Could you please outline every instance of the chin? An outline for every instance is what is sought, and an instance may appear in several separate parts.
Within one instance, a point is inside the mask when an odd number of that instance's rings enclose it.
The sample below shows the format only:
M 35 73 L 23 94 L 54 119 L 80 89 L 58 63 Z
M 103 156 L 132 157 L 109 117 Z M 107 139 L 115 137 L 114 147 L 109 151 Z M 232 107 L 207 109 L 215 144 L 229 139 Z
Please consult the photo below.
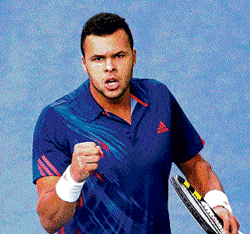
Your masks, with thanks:
M 112 94 L 113 93 L 104 95 L 106 98 L 110 100 L 115 100 L 113 101 L 118 100 L 125 94 L 123 93 L 114 93 Z

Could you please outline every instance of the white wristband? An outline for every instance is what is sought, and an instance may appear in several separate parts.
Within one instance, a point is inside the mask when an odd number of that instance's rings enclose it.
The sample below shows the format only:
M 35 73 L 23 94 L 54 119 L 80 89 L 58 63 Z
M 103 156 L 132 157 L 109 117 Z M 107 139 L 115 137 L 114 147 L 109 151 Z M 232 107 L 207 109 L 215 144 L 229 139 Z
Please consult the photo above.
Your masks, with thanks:
M 222 206 L 232 213 L 232 209 L 230 205 L 229 204 L 228 199 L 226 195 L 226 194 L 219 190 L 211 190 L 205 194 L 204 199 L 208 204 L 211 208 L 213 208 L 217 206 Z
M 71 176 L 70 171 L 70 167 L 69 165 L 59 180 L 56 185 L 56 192 L 59 197 L 64 201 L 70 202 L 74 202 L 79 198 L 81 191 L 82 188 L 85 182 L 86 181 L 80 182 L 82 183 L 75 182 Z

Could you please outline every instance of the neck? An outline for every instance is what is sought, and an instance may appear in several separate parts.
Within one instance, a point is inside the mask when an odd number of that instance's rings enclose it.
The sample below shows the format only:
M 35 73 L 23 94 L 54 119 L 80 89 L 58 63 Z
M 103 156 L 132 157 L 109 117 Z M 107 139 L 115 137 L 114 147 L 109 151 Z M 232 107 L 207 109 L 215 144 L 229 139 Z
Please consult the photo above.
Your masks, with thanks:
M 121 109 L 128 109 L 129 107 L 129 110 L 131 105 L 130 96 L 130 92 L 128 92 L 130 91 L 126 92 L 123 96 L 118 99 L 107 99 L 105 103 L 101 106 L 105 109 L 111 112 L 114 111 Z
M 124 94 L 120 97 L 116 99 L 107 98 L 103 96 L 102 97 L 102 98 L 95 99 L 100 106 L 104 109 L 111 113 L 116 115 L 124 120 L 130 124 L 131 124 L 131 102 L 130 89 L 128 88 Z
M 111 101 L 106 103 L 105 107 L 102 107 L 106 110 L 118 116 L 130 124 L 131 124 L 131 102 L 130 93 L 128 92 L 129 93 L 125 96 L 127 97 L 123 97 L 122 100 L 111 100 Z

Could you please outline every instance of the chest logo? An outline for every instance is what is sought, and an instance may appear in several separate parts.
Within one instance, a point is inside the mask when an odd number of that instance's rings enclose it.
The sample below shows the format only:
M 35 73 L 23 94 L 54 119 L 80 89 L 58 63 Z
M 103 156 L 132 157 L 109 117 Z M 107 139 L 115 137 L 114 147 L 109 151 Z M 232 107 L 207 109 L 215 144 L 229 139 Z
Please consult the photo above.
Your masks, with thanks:
M 162 121 L 160 121 L 159 126 L 157 129 L 157 133 L 159 134 L 162 133 L 170 131 L 169 130 L 166 126 Z

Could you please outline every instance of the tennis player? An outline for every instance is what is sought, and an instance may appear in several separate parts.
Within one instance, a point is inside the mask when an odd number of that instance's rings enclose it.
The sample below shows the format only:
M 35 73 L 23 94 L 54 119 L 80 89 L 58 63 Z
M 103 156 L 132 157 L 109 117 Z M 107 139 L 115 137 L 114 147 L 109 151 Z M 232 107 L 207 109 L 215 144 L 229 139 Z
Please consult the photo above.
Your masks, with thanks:
M 133 78 L 133 69 L 136 63 L 136 51 L 134 47 L 131 32 L 125 20 L 116 14 L 101 13 L 94 16 L 87 21 L 83 29 L 81 39 L 82 61 L 84 70 L 90 78 L 77 89 L 44 108 L 39 118 L 34 132 L 33 155 L 33 179 L 37 187 L 38 197 L 37 209 L 42 225 L 48 233 L 93 233 L 97 234 L 106 233 L 171 233 L 170 229 L 168 209 L 168 180 L 172 163 L 176 164 L 184 174 L 188 180 L 208 202 L 223 220 L 225 233 L 231 233 L 236 234 L 239 226 L 238 222 L 232 213 L 229 203 L 218 178 L 209 165 L 199 154 L 205 144 L 181 109 L 176 100 L 166 86 L 154 79 L 139 79 Z

